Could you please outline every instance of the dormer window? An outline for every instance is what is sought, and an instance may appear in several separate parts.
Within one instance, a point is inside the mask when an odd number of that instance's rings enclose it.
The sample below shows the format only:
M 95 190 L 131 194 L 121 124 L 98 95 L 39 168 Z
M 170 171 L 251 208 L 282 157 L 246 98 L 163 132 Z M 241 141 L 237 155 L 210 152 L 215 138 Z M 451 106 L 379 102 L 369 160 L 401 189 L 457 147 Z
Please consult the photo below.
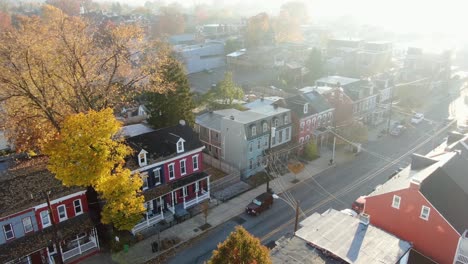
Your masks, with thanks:
M 147 152 L 145 150 L 141 150 L 139 154 L 138 155 L 138 159 L 139 165 L 140 167 L 148 165 L 147 164 L 147 155 L 146 157 Z
M 274 127 L 278 127 L 279 123 L 279 119 L 277 118 L 275 118 L 274 121 Z
M 288 119 L 288 115 L 285 115 L 284 118 L 284 124 L 288 124 L 289 120 Z
M 308 103 L 304 104 L 303 110 L 304 114 L 307 114 L 308 112 L 308 104 L 306 104 Z
M 252 136 L 256 136 L 256 127 L 254 124 L 251 128 L 251 132 Z
M 184 152 L 184 145 L 185 139 L 184 141 L 181 137 L 177 143 L 177 153 L 180 153 Z

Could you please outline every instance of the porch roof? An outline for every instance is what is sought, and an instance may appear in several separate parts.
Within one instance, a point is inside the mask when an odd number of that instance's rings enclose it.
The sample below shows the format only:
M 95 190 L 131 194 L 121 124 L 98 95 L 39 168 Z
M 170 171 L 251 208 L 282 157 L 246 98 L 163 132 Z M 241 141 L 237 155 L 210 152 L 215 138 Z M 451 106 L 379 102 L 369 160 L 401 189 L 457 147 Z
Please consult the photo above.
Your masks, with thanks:
M 0 263 L 4 263 L 30 254 L 48 246 L 54 235 L 54 230 L 52 226 L 29 235 L 19 238 L 7 243 L 0 245 Z M 58 223 L 58 229 L 63 239 L 68 239 L 82 232 L 94 227 L 94 225 L 87 213 L 85 213 L 62 222 Z

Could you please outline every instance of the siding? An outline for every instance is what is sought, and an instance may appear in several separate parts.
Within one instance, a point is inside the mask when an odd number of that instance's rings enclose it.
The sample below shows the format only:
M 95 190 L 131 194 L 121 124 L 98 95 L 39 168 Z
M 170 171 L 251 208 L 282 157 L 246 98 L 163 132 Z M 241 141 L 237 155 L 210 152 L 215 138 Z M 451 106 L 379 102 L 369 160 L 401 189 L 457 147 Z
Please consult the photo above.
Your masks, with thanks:
M 0 223 L 1 232 L 0 237 L 0 244 L 4 244 L 6 241 L 6 239 L 3 228 L 4 225 L 12 224 L 13 229 L 15 237 L 15 238 L 8 241 L 12 241 L 25 235 L 24 229 L 22 221 L 23 218 L 30 217 L 33 226 L 34 232 L 38 231 L 38 226 L 34 213 L 34 211 L 30 210 L 32 211 L 27 211 L 21 214 L 17 214 L 11 217 L 8 217 L 1 220 Z
M 162 176 L 164 180 L 166 183 L 177 180 L 185 176 L 187 176 L 195 172 L 198 172 L 203 171 L 203 156 L 201 152 L 197 152 L 196 154 L 186 156 L 172 161 L 163 165 L 164 175 Z M 169 165 L 174 163 L 175 178 L 171 180 L 170 178 L 169 180 Z M 186 174 L 182 175 L 181 176 L 181 172 L 180 161 L 185 159 L 186 161 Z M 194 156 L 198 156 L 198 170 L 193 170 L 193 158 Z
M 371 197 L 366 198 L 365 212 L 370 215 L 370 220 L 372 224 L 389 232 L 404 240 L 411 241 L 416 249 L 439 263 L 452 263 L 458 245 L 459 235 L 416 189 L 406 189 Z M 428 206 L 430 209 L 429 219 L 427 221 L 420 218 L 422 205 Z M 393 195 L 397 195 L 401 197 L 400 208 L 396 209 L 392 207 Z
M 57 207 L 64 205 L 66 206 L 67 218 L 68 219 L 75 217 L 75 211 L 73 202 L 76 200 L 80 199 L 81 200 L 82 212 L 88 212 L 88 205 L 86 197 L 86 193 L 83 193 L 85 194 L 75 196 L 71 198 L 62 201 L 58 203 L 55 203 L 51 205 L 53 213 L 53 216 L 56 221 L 59 221 Z M 41 219 L 40 214 L 42 211 L 47 211 L 49 207 L 45 206 L 44 207 L 38 208 L 35 212 L 36 220 L 38 224 L 39 230 L 42 230 L 43 228 Z M 65 221 L 67 220 L 62 220 Z

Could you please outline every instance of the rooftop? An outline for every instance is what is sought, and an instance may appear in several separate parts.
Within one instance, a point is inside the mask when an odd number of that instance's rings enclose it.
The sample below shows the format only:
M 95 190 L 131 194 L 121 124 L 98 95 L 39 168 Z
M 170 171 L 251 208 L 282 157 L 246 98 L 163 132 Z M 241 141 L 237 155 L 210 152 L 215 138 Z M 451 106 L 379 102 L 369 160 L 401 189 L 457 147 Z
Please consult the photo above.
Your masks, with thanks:
M 258 99 L 249 103 L 244 104 L 245 107 L 251 109 L 252 109 L 264 106 L 271 105 L 277 101 L 283 99 L 282 97 L 276 96 L 272 96 L 270 97 L 266 97 Z
M 129 125 L 122 127 L 121 134 L 125 137 L 132 137 L 150 132 L 154 131 L 154 129 L 144 124 L 132 124 L 134 125 Z
M 392 235 L 378 228 L 371 225 L 364 225 L 360 220 L 333 209 L 330 209 L 321 214 L 315 213 L 304 220 L 300 223 L 302 227 L 296 232 L 296 236 L 313 245 L 320 248 L 325 249 L 348 263 L 361 263 L 365 264 L 372 263 L 384 263 L 393 264 L 398 262 L 411 248 L 411 244 Z
M 330 85 L 337 85 L 339 82 L 341 86 L 349 85 L 347 84 L 355 83 L 360 81 L 360 79 L 346 77 L 340 76 L 326 76 L 328 77 L 324 77 L 317 80 L 316 83 L 322 83 Z
M 7 170 L 0 172 L 0 218 L 29 209 L 34 206 L 39 205 L 45 202 L 44 191 L 50 191 L 50 199 L 52 200 L 74 193 L 84 190 L 84 188 L 78 187 L 66 187 L 62 185 L 61 181 L 57 180 L 51 172 L 46 167 L 48 159 L 44 156 L 38 156 L 30 159 L 15 163 L 11 161 L 13 164 Z
M 225 117 L 226 116 L 237 115 L 240 111 L 236 109 L 223 109 L 225 110 L 220 110 L 208 112 L 197 116 L 196 119 L 196 123 L 204 127 L 209 128 L 216 131 L 220 131 L 221 129 L 221 119 Z
M 334 89 L 334 87 L 328 86 L 309 86 L 299 89 L 302 93 L 308 93 L 314 91 L 316 91 L 322 94 L 326 93 Z
M 276 106 L 270 105 L 265 105 L 267 106 L 262 106 L 248 110 L 247 112 L 262 114 L 266 116 L 270 116 L 282 113 L 286 113 L 290 111 L 289 109 L 284 108 Z

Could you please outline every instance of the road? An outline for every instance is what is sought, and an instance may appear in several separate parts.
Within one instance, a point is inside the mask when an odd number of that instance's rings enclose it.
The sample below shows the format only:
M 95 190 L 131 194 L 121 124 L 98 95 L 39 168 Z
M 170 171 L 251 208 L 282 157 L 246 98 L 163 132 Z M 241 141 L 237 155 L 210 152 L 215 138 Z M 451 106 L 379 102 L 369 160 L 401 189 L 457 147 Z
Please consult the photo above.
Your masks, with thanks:
M 447 135 L 446 131 L 441 132 L 434 140 L 428 140 L 429 136 L 442 127 L 439 122 L 448 116 L 451 97 L 435 99 L 424 114 L 427 120 L 416 126 L 409 129 L 399 137 L 386 136 L 377 141 L 371 142 L 363 146 L 366 151 L 360 154 L 353 160 L 322 172 L 312 178 L 302 182 L 289 190 L 294 198 L 300 201 L 300 207 L 303 213 L 301 219 L 306 215 L 310 215 L 315 212 L 322 212 L 329 208 L 339 209 L 350 208 L 351 203 L 358 197 L 369 193 L 378 185 L 384 183 L 390 174 L 398 168 L 409 164 L 409 157 L 412 152 L 427 153 Z M 282 236 L 293 232 L 294 224 L 294 209 L 281 199 L 278 199 L 271 209 L 256 217 L 249 216 L 244 213 L 210 231 L 204 238 L 181 251 L 167 262 L 176 264 L 201 263 L 209 259 L 217 244 L 225 240 L 229 233 L 234 230 L 235 226 L 240 224 L 255 236 L 260 238 L 264 244 L 269 244 Z M 396 159 L 400 159 L 395 163 L 388 162 Z

